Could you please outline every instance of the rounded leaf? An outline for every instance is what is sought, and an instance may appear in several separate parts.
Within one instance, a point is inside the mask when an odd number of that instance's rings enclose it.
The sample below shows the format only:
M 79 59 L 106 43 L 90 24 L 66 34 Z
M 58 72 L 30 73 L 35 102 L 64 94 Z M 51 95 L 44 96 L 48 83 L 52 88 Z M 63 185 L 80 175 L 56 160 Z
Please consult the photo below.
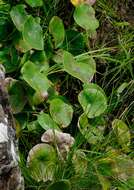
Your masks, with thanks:
M 97 19 L 95 17 L 95 12 L 93 8 L 94 7 L 89 6 L 91 5 L 85 4 L 81 4 L 75 8 L 74 15 L 74 19 L 77 24 L 86 30 L 90 31 L 94 31 L 99 27 L 99 23 Z
M 27 44 L 33 48 L 39 50 L 43 50 L 44 46 L 43 35 L 42 29 L 39 23 L 37 23 L 35 19 L 31 16 L 29 16 L 24 25 L 23 32 L 22 30 L 23 37 Z
M 35 180 L 39 181 L 43 181 L 52 180 L 54 175 L 57 159 L 55 151 L 53 147 L 49 145 L 44 143 L 40 143 L 33 147 L 29 152 L 27 160 L 27 165 L 31 174 L 31 175 Z
M 59 17 L 55 16 L 51 19 L 51 20 L 49 24 L 49 31 L 52 35 L 54 39 L 55 44 L 55 48 L 57 48 L 63 43 L 65 35 L 64 26 L 62 21 Z
M 37 119 L 39 124 L 42 125 L 40 126 L 46 130 L 51 129 L 59 129 L 59 127 L 57 125 L 50 116 L 51 115 L 42 112 L 42 113 L 39 114 Z
M 24 24 L 27 18 L 28 17 L 26 12 L 25 9 L 25 5 L 21 4 L 19 5 L 17 5 L 12 8 L 10 12 L 10 15 L 13 22 L 16 27 L 19 31 L 22 31 L 24 26 Z
M 47 189 L 48 190 L 71 190 L 71 186 L 69 181 L 67 180 L 61 180 L 59 181 L 58 181 L 50 185 Z
M 79 79 L 83 82 L 85 82 L 85 83 L 90 81 L 95 73 L 96 69 L 96 65 L 94 59 L 90 56 L 86 56 L 80 59 L 75 60 L 73 56 L 68 52 L 64 51 L 64 58 L 63 62 L 64 70 L 68 73 L 74 77 L 78 78 Z
M 81 91 L 78 96 L 79 103 L 80 103 L 84 111 L 88 118 L 92 118 L 96 117 L 100 115 L 106 110 L 107 106 L 107 100 L 105 95 L 103 91 L 98 85 L 94 84 L 91 83 L 91 84 L 86 85 L 84 89 L 84 90 Z
M 73 111 L 72 106 L 64 102 L 62 99 L 58 98 L 54 98 L 50 103 L 50 113 L 53 119 L 56 123 L 60 125 L 60 127 L 64 128 L 68 126 L 70 123 L 72 119 L 73 113 Z

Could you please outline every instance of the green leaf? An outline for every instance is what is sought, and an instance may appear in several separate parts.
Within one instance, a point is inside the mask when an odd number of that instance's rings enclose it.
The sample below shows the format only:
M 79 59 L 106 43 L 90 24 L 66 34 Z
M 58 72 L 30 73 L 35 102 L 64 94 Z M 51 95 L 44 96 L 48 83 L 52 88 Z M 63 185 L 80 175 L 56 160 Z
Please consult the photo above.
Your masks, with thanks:
M 84 90 L 79 93 L 78 98 L 79 102 L 81 105 L 84 111 L 88 118 L 92 118 L 96 117 L 100 115 L 106 110 L 107 106 L 107 100 L 105 95 L 103 91 L 98 85 L 90 83 L 90 84 L 85 85 Z
M 54 98 L 54 100 L 53 98 L 51 102 L 50 100 L 50 113 L 53 119 L 56 123 L 60 125 L 60 127 L 64 128 L 68 126 L 70 123 L 72 119 L 73 113 L 73 111 L 72 106 L 64 102 L 62 99 L 58 98 Z
M 38 68 L 40 71 L 41 72 L 45 72 L 49 69 L 49 65 L 47 57 L 45 51 L 35 51 L 32 55 L 30 59 L 31 61 L 35 63 L 38 67 Z
M 60 47 L 63 49 L 73 54 L 74 55 L 78 55 L 83 53 L 84 51 L 85 46 L 84 43 L 84 38 L 82 34 L 83 33 L 77 32 L 79 31 L 71 30 L 72 29 L 68 30 L 67 29 L 64 42 L 62 46 Z
M 25 0 L 26 3 L 32 7 L 39 7 L 43 5 L 43 0 Z
M 63 61 L 64 50 L 62 49 L 58 49 L 53 56 L 53 61 L 57 63 L 62 65 Z
M 40 73 L 40 71 L 39 71 L 37 66 L 33 63 L 31 61 L 27 61 L 22 68 L 21 71 L 23 79 L 36 91 L 39 93 L 40 92 L 42 96 L 42 97 L 46 95 L 47 91 L 50 86 L 50 83 L 46 76 L 45 77 L 44 73 Z
M 42 29 L 39 23 L 37 23 L 35 19 L 31 16 L 29 16 L 24 25 L 23 31 L 22 32 L 24 41 L 25 40 L 28 45 L 35 49 L 39 50 L 43 50 L 44 48 L 43 33 Z
M 38 105 L 42 103 L 42 101 L 43 103 L 45 99 L 46 101 L 48 97 L 48 93 L 47 92 L 45 93 L 40 92 L 36 91 L 35 93 L 31 95 L 29 93 L 29 96 L 30 100 L 29 100 L 32 106 L 34 105 Z
M 94 7 L 89 6 L 91 5 L 85 4 L 81 4 L 75 8 L 74 15 L 74 19 L 77 24 L 86 30 L 90 31 L 94 31 L 99 27 L 99 23 L 97 19 L 95 17 L 95 12 L 93 8 Z
M 28 167 L 32 177 L 36 180 L 39 181 L 44 181 L 52 180 L 54 176 L 55 169 L 57 160 L 57 157 L 55 151 L 53 147 L 49 145 L 44 143 L 39 143 L 41 144 L 38 144 L 31 149 L 28 155 L 27 162 Z
M 48 190 L 71 190 L 71 186 L 69 181 L 67 180 L 62 180 L 58 181 L 54 183 L 53 183 L 50 185 L 49 186 L 47 189 Z
M 76 61 L 72 55 L 73 54 L 69 54 L 71 53 L 65 51 L 64 54 L 63 62 L 64 70 L 68 73 L 74 77 L 78 78 L 79 79 L 83 82 L 89 82 L 92 78 L 96 70 L 96 67 L 94 59 L 90 56 L 86 56 Z
M 41 128 L 41 127 L 37 121 L 36 119 L 35 121 L 34 121 L 27 123 L 27 126 L 28 132 L 34 132 L 38 133 Z
M 17 5 L 12 8 L 10 12 L 10 15 L 13 22 L 16 27 L 19 31 L 22 31 L 24 26 L 24 24 L 26 21 L 28 17 L 26 12 L 25 9 L 25 5 L 21 4 L 19 5 Z
M 32 49 L 32 47 L 23 39 L 22 35 L 18 34 L 18 36 L 17 34 L 14 41 L 15 47 L 18 51 L 19 51 L 24 53 Z
M 6 70 L 6 73 L 10 73 L 14 71 L 18 68 L 19 64 L 19 57 L 15 48 L 13 47 L 8 47 L 10 48 L 5 48 L 1 50 L 3 51 L 0 51 L 0 64 L 3 64 Z
M 18 81 L 14 81 L 11 86 L 9 90 L 9 101 L 12 108 L 13 113 L 15 113 L 15 114 L 20 112 L 22 111 L 24 107 L 26 102 L 26 98 L 25 95 L 24 90 L 21 83 Z
M 11 21 L 10 23 L 8 17 L 4 17 L 4 16 L 3 14 L 1 18 L 0 16 L 0 41 L 4 40 L 4 41 L 8 40 L 7 36 L 11 33 L 9 32 L 12 32 L 13 27 L 11 23 Z
M 59 127 L 57 125 L 50 116 L 51 115 L 41 112 L 38 116 L 37 120 L 39 124 L 40 124 L 42 128 L 46 130 L 51 129 L 59 129 Z
M 112 127 L 114 131 L 117 138 L 118 142 L 124 151 L 128 151 L 129 149 L 129 147 L 131 140 L 130 132 L 128 127 L 122 120 L 116 119 L 112 122 Z
M 63 43 L 65 35 L 64 26 L 62 21 L 59 17 L 55 16 L 51 19 L 51 20 L 49 24 L 49 29 L 50 35 L 51 33 L 54 39 L 55 44 L 55 48 L 57 48 Z
M 98 130 L 100 129 L 89 124 L 87 116 L 83 113 L 79 118 L 78 123 L 78 127 L 82 135 L 84 136 L 88 143 L 93 144 L 95 144 L 100 141 L 104 139 L 103 132 L 100 130 Z

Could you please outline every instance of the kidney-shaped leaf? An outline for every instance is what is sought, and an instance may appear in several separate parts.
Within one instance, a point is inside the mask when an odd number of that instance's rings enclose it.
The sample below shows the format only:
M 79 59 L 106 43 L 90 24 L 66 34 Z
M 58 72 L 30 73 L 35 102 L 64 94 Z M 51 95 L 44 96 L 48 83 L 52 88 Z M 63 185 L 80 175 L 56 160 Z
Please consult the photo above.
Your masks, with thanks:
M 127 151 L 130 144 L 131 140 L 130 132 L 128 127 L 122 120 L 116 119 L 112 122 L 112 126 L 114 130 L 115 134 L 117 137 L 118 142 L 123 149 Z
M 37 119 L 42 128 L 46 129 L 44 130 L 53 129 L 59 129 L 57 125 L 50 116 L 51 115 L 41 112 L 43 113 L 41 113 L 38 115 L 38 119 Z
M 90 31 L 94 31 L 99 27 L 99 23 L 97 19 L 95 17 L 95 12 L 93 8 L 94 7 L 89 6 L 91 5 L 85 4 L 81 4 L 79 5 L 75 8 L 74 15 L 74 19 L 77 24 L 83 28 Z
M 50 87 L 50 83 L 46 76 L 42 73 L 41 74 L 38 68 L 33 62 L 29 61 L 27 61 L 22 68 L 21 71 L 23 78 L 32 88 L 38 92 L 41 92 L 42 96 L 45 96 L 49 87 Z
M 72 55 L 68 52 L 64 51 L 64 61 L 63 59 L 64 70 L 71 75 L 79 79 L 83 82 L 89 82 L 92 78 L 96 70 L 96 67 L 94 59 L 90 56 L 83 57 L 83 58 L 76 61 Z
M 93 118 L 100 115 L 106 110 L 107 106 L 107 100 L 105 94 L 101 88 L 95 84 L 89 83 L 91 84 L 85 85 L 84 90 L 81 91 L 78 96 L 79 103 L 80 103 L 82 107 L 88 118 Z
M 33 147 L 29 152 L 27 160 L 27 164 L 30 171 L 31 175 L 35 180 L 39 181 L 43 181 L 52 180 L 54 175 L 56 164 L 56 162 L 57 160 L 55 151 L 53 147 L 49 145 L 44 143 L 40 143 Z
M 51 20 L 49 24 L 49 31 L 52 35 L 54 39 L 55 45 L 56 49 L 57 48 L 63 43 L 65 35 L 64 26 L 62 21 L 59 17 L 55 16 L 51 19 Z
M 25 9 L 25 5 L 21 4 L 16 6 L 15 6 L 11 9 L 10 14 L 12 20 L 14 24 L 19 31 L 22 31 L 24 26 L 24 24 L 27 18 L 28 17 L 26 12 Z
M 26 3 L 32 7 L 38 7 L 43 5 L 43 0 L 25 0 Z
M 46 189 L 49 190 L 71 190 L 71 186 L 69 181 L 67 180 L 62 180 L 58 181 L 54 183 L 53 183 Z
M 22 30 L 23 37 L 27 44 L 33 48 L 39 50 L 43 50 L 44 46 L 43 35 L 42 29 L 39 23 L 37 22 L 36 21 L 32 16 L 29 16 L 24 25 L 23 32 Z
M 58 98 L 54 98 L 54 100 L 53 98 L 51 102 L 50 100 L 50 113 L 54 121 L 58 124 L 63 128 L 68 126 L 70 123 L 72 119 L 73 113 L 73 111 L 72 106 L 63 101 L 62 99 Z

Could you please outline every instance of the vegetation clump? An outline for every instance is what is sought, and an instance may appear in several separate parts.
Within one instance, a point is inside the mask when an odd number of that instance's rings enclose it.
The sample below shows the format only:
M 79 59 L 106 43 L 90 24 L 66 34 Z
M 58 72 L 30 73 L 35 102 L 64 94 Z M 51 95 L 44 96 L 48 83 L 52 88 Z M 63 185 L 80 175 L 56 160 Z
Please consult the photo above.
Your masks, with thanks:
M 134 186 L 134 161 L 133 157 L 134 103 L 133 99 L 134 91 L 134 47 L 133 14 L 134 6 L 132 1 L 112 1 L 100 0 L 96 1 L 73 0 L 69 1 L 61 0 L 51 0 L 47 1 L 41 0 L 0 0 L 0 64 L 4 65 L 6 71 L 7 83 L 7 87 L 9 94 L 9 98 L 16 123 L 16 130 L 19 141 L 20 165 L 25 181 L 25 189 L 34 190 L 61 190 L 113 190 L 117 189 L 122 190 L 132 190 Z

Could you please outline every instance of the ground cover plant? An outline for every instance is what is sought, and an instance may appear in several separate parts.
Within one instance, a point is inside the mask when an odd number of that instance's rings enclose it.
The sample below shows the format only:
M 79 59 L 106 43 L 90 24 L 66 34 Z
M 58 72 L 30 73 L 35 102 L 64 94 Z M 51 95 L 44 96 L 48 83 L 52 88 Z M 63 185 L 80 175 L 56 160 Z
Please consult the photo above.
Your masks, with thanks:
M 25 181 L 25 189 L 32 190 L 72 190 L 132 190 L 134 186 L 134 157 L 133 153 L 134 107 L 134 60 L 133 56 L 134 40 L 133 22 L 134 18 L 133 14 L 134 6 L 133 1 L 117 1 L 113 0 L 109 1 L 101 0 L 96 1 L 58 0 L 51 0 L 47 1 L 43 0 L 4 0 L 0 2 L 0 63 L 4 65 L 6 72 L 7 89 L 8 89 L 10 102 L 16 123 L 16 131 L 19 142 L 20 165 Z

